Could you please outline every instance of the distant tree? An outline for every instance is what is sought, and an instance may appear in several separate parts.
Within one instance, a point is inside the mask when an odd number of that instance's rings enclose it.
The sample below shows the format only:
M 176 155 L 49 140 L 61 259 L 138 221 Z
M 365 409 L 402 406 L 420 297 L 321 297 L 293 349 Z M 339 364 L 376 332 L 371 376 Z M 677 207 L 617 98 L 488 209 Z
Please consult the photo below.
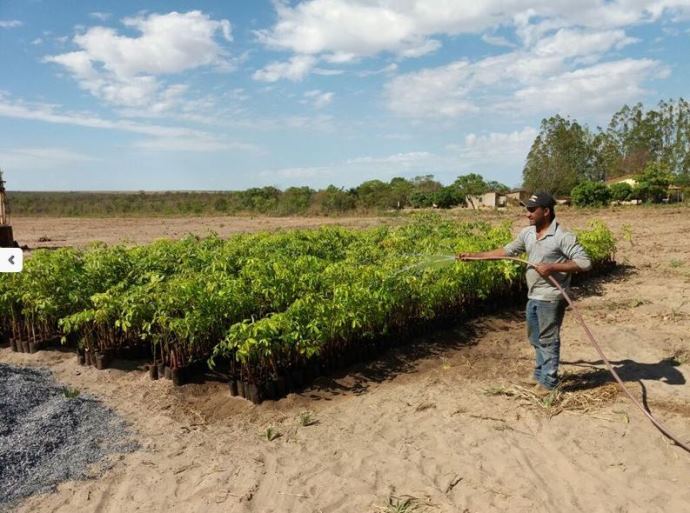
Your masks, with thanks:
M 667 165 L 662 163 L 654 163 L 650 162 L 645 167 L 642 173 L 636 177 L 638 184 L 638 188 L 640 199 L 646 202 L 651 202 L 656 203 L 660 202 L 667 197 L 668 192 L 668 188 L 674 180 L 673 174 L 669 172 Z
M 547 191 L 555 195 L 567 195 L 577 183 L 595 174 L 594 165 L 594 152 L 593 139 L 587 128 L 582 126 L 575 121 L 557 116 L 542 120 L 540 132 L 533 143 L 529 152 L 523 172 L 523 187 L 530 191 L 541 190 Z
M 444 186 L 439 182 L 434 179 L 434 175 L 430 174 L 429 175 L 417 176 L 413 178 L 412 183 L 414 191 L 421 192 L 435 192 L 441 190 Z
M 510 191 L 511 189 L 507 186 L 506 185 L 496 181 L 490 181 L 486 183 L 487 187 L 487 192 L 495 192 L 499 193 L 504 194 Z
M 353 193 L 344 191 L 344 190 L 333 185 L 329 185 L 325 190 L 318 191 L 314 196 L 312 204 L 312 208 L 318 212 L 326 214 L 337 214 L 353 210 L 356 205 L 356 197 Z
M 228 208 L 228 203 L 227 199 L 221 196 L 222 197 L 217 198 L 214 203 L 214 210 L 218 211 L 219 212 L 227 212 Z
M 289 215 L 302 214 L 307 212 L 311 204 L 311 201 L 316 191 L 308 187 L 304 186 L 302 187 L 289 187 L 282 193 L 279 199 L 276 212 L 280 215 Z
M 281 191 L 275 187 L 269 186 L 260 188 L 251 188 L 238 193 L 240 200 L 240 208 L 243 210 L 264 213 L 275 210 L 275 208 L 281 195 Z
M 652 162 L 667 164 L 669 172 L 678 175 L 690 173 L 690 104 L 681 97 L 678 101 L 660 101 L 656 109 L 645 110 L 641 103 L 631 107 L 626 105 L 613 115 L 606 132 L 600 132 L 605 141 L 601 153 L 607 177 L 642 173 L 648 163 Z
M 410 204 L 410 197 L 414 190 L 414 184 L 402 177 L 396 177 L 391 180 L 389 190 L 389 205 L 398 209 L 406 207 Z
M 432 193 L 433 204 L 440 208 L 446 209 L 457 205 L 464 201 L 464 196 L 459 195 L 456 188 L 452 186 L 448 186 L 436 192 Z
M 489 190 L 489 187 L 481 175 L 474 173 L 471 173 L 459 176 L 454 182 L 452 186 L 455 190 L 457 195 L 463 199 L 468 195 L 479 195 L 483 194 Z
M 378 179 L 362 182 L 354 191 L 356 195 L 358 207 L 366 209 L 376 209 L 391 208 L 395 206 L 391 202 L 391 185 Z
M 433 206 L 434 202 L 434 195 L 437 192 L 432 192 L 414 191 L 410 196 L 410 205 L 414 208 L 429 208 Z

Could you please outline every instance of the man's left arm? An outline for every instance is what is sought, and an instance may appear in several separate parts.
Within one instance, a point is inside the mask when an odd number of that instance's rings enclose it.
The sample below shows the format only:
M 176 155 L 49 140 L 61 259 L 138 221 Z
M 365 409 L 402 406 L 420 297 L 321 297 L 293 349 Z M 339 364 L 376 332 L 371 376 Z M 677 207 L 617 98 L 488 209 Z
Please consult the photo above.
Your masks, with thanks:
M 546 277 L 555 272 L 560 272 L 571 273 L 582 272 L 591 270 L 592 266 L 591 260 L 583 247 L 578 243 L 574 234 L 568 232 L 561 237 L 560 247 L 563 254 L 568 260 L 564 262 L 556 263 L 546 263 L 540 264 L 535 267 L 539 274 Z

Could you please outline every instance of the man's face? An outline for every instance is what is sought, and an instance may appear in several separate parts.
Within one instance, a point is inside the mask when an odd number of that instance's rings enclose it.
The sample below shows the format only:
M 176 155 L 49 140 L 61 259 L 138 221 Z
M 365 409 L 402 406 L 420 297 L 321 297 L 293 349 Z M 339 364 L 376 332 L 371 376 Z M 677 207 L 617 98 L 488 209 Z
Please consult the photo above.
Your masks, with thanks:
M 526 207 L 526 215 L 529 220 L 530 225 L 534 225 L 538 226 L 542 225 L 545 221 L 545 211 L 544 207 Z

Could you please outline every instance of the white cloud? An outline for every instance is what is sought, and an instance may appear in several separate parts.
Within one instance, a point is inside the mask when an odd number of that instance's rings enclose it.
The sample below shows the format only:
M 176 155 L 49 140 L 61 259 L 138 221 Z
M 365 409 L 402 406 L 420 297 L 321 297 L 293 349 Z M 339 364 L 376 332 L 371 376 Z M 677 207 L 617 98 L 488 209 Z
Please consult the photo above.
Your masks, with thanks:
M 61 112 L 55 105 L 47 104 L 31 104 L 20 101 L 12 101 L 6 94 L 0 93 L 0 117 L 34 120 L 57 124 L 62 124 L 92 128 L 109 129 L 142 134 L 158 137 L 208 137 L 205 132 L 182 127 L 167 126 L 139 123 L 127 120 L 108 120 L 88 113 L 72 112 Z
M 417 58 L 434 52 L 443 46 L 440 41 L 433 39 L 427 39 L 419 42 L 419 44 L 410 44 L 403 48 L 398 53 L 398 55 L 403 58 Z
M 211 136 L 206 136 L 197 138 L 181 137 L 174 137 L 147 139 L 135 142 L 132 147 L 142 150 L 161 152 L 202 152 L 206 153 L 211 152 L 232 151 L 236 150 L 250 152 L 258 152 L 259 148 L 255 145 L 231 141 L 227 141 Z
M 490 161 L 495 159 L 498 153 L 504 158 L 520 158 L 524 159 L 532 143 L 538 134 L 538 131 L 532 127 L 525 127 L 521 130 L 507 133 L 499 132 L 491 132 L 487 134 L 479 134 L 471 133 L 466 135 L 462 145 L 449 145 L 445 148 L 454 154 L 461 155 L 463 158 L 470 159 L 474 162 L 483 159 Z
M 371 156 L 359 157 L 347 160 L 345 164 L 409 164 L 427 160 L 436 156 L 428 152 L 408 152 L 406 153 L 399 153 L 383 157 L 375 157 Z
M 284 78 L 293 81 L 298 81 L 303 79 L 311 70 L 315 65 L 317 61 L 314 57 L 306 55 L 296 55 L 287 62 L 275 62 L 271 63 L 262 69 L 256 71 L 253 75 L 254 80 L 266 82 L 275 82 Z
M 344 72 L 344 70 L 336 69 L 330 69 L 322 68 L 316 67 L 318 68 L 313 68 L 313 72 L 315 75 L 328 76 L 333 76 L 342 75 Z
M 22 22 L 18 20 L 0 20 L 0 28 L 5 29 L 17 28 L 23 25 L 23 22 Z
M 318 178 L 326 178 L 331 177 L 335 174 L 332 169 L 328 167 L 293 167 L 274 170 L 264 170 L 259 173 L 260 177 L 271 179 L 269 180 L 282 179 L 294 180 L 296 179 L 300 180 Z
M 311 104 L 315 108 L 319 109 L 324 107 L 328 105 L 332 102 L 334 96 L 334 92 L 323 92 L 320 90 L 311 90 L 304 93 L 304 98 L 303 102 Z
M 366 70 L 358 72 L 357 75 L 361 77 L 373 76 L 381 74 L 391 74 L 396 72 L 399 67 L 397 63 L 391 63 L 381 68 L 373 70 Z
M 73 41 L 80 49 L 76 51 L 45 57 L 45 61 L 61 65 L 71 73 L 83 88 L 95 96 L 117 106 L 143 108 L 167 102 L 172 108 L 171 97 L 179 98 L 179 85 L 166 86 L 159 80 L 159 76 L 176 74 L 203 66 L 212 66 L 226 69 L 232 65 L 225 49 L 216 42 L 216 35 L 221 34 L 227 42 L 232 40 L 230 23 L 226 20 L 214 20 L 200 11 L 191 11 L 186 13 L 153 14 L 123 19 L 123 25 L 140 33 L 138 37 L 122 35 L 112 28 L 96 26 L 74 36 Z
M 279 19 L 271 29 L 256 32 L 260 42 L 272 48 L 288 50 L 301 54 L 346 53 L 358 56 L 370 56 L 384 51 L 400 54 L 411 49 L 426 45 L 430 37 L 437 34 L 454 35 L 464 33 L 479 33 L 489 28 L 532 19 L 546 21 L 550 24 L 557 20 L 555 28 L 569 26 L 600 28 L 620 27 L 644 21 L 659 19 L 666 11 L 677 17 L 690 12 L 690 3 L 686 0 L 619 0 L 615 1 L 585 0 L 575 3 L 569 0 L 516 0 L 509 2 L 498 0 L 487 0 L 480 2 L 465 0 L 403 0 L 395 2 L 388 0 L 307 0 L 291 5 L 284 1 L 278 0 L 274 3 Z
M 39 37 L 40 38 L 36 38 L 33 40 L 31 42 L 32 45 L 39 45 L 43 43 L 43 39 Z
M 627 60 L 627 65 L 598 68 L 593 66 L 610 52 L 637 41 L 618 29 L 612 30 L 561 29 L 549 35 L 539 35 L 529 47 L 471 62 L 467 60 L 456 61 L 444 66 L 425 69 L 397 76 L 384 87 L 389 110 L 399 115 L 414 118 L 426 118 L 433 117 L 456 118 L 478 111 L 514 110 L 517 101 L 525 112 L 543 112 L 546 104 L 557 105 L 551 98 L 570 99 L 565 107 L 577 106 L 577 94 L 587 94 L 582 112 L 592 113 L 596 105 L 610 109 L 609 100 L 596 95 L 615 96 L 614 89 L 608 88 L 606 79 L 594 80 L 590 74 L 600 68 L 624 75 L 625 79 L 616 82 L 616 86 L 624 89 L 621 102 L 636 99 L 645 92 L 641 83 L 654 77 L 648 60 Z M 573 85 L 566 80 L 575 80 Z M 575 91 L 579 84 L 583 88 Z
M 97 19 L 101 21 L 107 21 L 111 16 L 111 14 L 106 12 L 92 12 L 88 14 L 93 18 Z
M 16 171 L 53 169 L 59 167 L 100 160 L 94 157 L 68 149 L 55 147 L 25 147 L 23 148 L 10 148 L 0 149 L 0 160 L 6 168 L 10 168 Z
M 487 0 L 480 2 L 465 0 L 401 0 L 394 2 L 387 0 L 307 0 L 292 3 L 285 0 L 274 0 L 278 21 L 269 29 L 256 31 L 257 39 L 269 48 L 290 51 L 299 56 L 309 55 L 328 62 L 346 63 L 387 52 L 402 58 L 418 57 L 437 50 L 442 44 L 438 36 L 452 36 L 460 34 L 477 34 L 502 27 L 513 27 L 525 48 L 529 48 L 551 32 L 561 29 L 573 29 L 583 33 L 578 34 L 562 33 L 541 50 L 561 54 L 566 51 L 585 52 L 587 44 L 616 45 L 620 47 L 633 41 L 615 30 L 636 24 L 657 20 L 665 14 L 675 20 L 690 16 L 690 2 L 686 0 L 583 0 L 579 2 L 568 0 Z M 485 34 L 482 39 L 489 44 L 511 47 L 516 46 L 503 37 Z M 586 39 L 583 34 L 592 31 L 599 33 Z M 285 74 L 274 74 L 275 80 L 285 78 Z M 568 47 L 568 35 L 575 46 Z M 603 48 L 594 48 L 597 53 L 604 53 Z M 613 44 L 606 36 L 614 38 Z
M 532 51 L 537 56 L 556 56 L 566 58 L 570 57 L 598 55 L 603 54 L 612 49 L 620 49 L 638 40 L 627 36 L 623 30 L 598 31 L 589 31 L 578 29 L 560 29 L 552 36 L 543 38 L 537 42 Z
M 550 77 L 541 83 L 520 89 L 515 94 L 515 104 L 519 110 L 538 112 L 546 111 L 577 115 L 588 114 L 609 114 L 625 103 L 636 101 L 648 92 L 643 88 L 642 83 L 651 79 L 666 78 L 670 72 L 668 68 L 657 61 L 646 59 L 637 60 L 631 59 L 603 63 Z
M 475 112 L 477 108 L 468 97 L 469 90 L 467 83 L 471 73 L 471 64 L 466 61 L 458 61 L 447 66 L 401 75 L 393 79 L 386 85 L 385 90 L 388 100 L 388 106 L 393 112 L 403 116 L 422 118 L 427 117 L 456 117 L 469 112 Z
M 495 46 L 507 47 L 511 48 L 515 48 L 517 45 L 509 41 L 505 37 L 487 34 L 483 34 L 481 39 L 488 44 Z

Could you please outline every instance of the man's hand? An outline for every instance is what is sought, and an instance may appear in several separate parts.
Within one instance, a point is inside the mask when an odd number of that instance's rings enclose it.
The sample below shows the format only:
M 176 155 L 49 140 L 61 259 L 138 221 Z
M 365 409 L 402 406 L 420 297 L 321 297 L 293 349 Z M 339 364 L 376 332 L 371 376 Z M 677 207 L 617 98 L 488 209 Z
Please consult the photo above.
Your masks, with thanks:
M 465 260 L 473 256 L 473 254 L 471 253 L 460 253 L 455 255 L 456 260 Z
M 552 264 L 545 263 L 541 263 L 534 266 L 535 270 L 544 278 L 548 278 L 554 271 Z

